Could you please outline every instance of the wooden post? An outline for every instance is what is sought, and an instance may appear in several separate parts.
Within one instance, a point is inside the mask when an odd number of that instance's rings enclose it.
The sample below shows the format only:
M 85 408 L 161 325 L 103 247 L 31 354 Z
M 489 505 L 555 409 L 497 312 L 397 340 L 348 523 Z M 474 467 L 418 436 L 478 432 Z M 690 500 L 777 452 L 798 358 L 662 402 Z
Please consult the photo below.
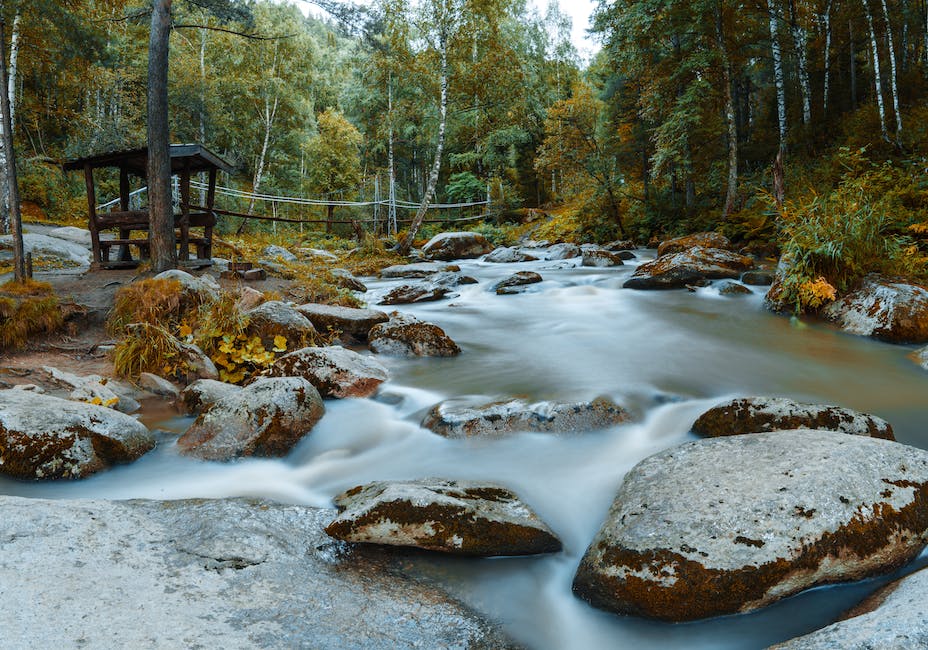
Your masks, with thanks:
M 130 186 L 129 182 L 128 171 L 125 165 L 120 165 L 120 207 L 121 211 L 125 212 L 129 210 L 130 196 Z M 131 261 L 132 259 L 129 245 L 122 245 L 120 248 L 119 260 L 124 261 Z M 131 229 L 119 228 L 119 235 L 120 239 L 129 239 L 131 235 Z
M 96 198 L 92 167 L 89 163 L 85 163 L 84 168 L 84 173 L 88 204 L 88 223 L 91 236 L 91 240 L 93 259 L 92 268 L 98 269 L 102 264 L 98 227 L 96 216 Z
M 182 261 L 189 260 L 190 194 L 190 180 L 191 176 L 190 167 L 190 161 L 188 157 L 184 162 L 180 178 L 180 206 L 181 210 L 180 227 L 180 246 L 178 259 Z

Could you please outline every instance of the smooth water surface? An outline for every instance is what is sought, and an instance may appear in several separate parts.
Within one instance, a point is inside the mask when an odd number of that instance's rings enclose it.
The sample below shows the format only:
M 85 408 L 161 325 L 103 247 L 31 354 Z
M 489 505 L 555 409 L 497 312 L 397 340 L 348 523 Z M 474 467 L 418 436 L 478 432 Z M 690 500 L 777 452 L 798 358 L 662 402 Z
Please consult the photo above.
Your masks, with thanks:
M 326 416 L 288 458 L 280 460 L 248 460 L 227 464 L 200 462 L 177 456 L 172 440 L 191 422 L 182 418 L 157 423 L 164 431 L 158 448 L 138 462 L 80 482 L 40 484 L 0 481 L 0 492 L 55 498 L 166 499 L 252 496 L 329 508 L 336 493 L 369 480 L 435 477 L 498 481 L 510 487 L 538 512 L 564 542 L 565 552 L 545 557 L 477 560 L 415 554 L 418 568 L 447 586 L 452 593 L 503 625 L 516 640 L 536 649 L 663 648 L 759 648 L 826 625 L 885 580 L 812 590 L 754 614 L 679 625 L 663 624 L 599 612 L 572 596 L 570 585 L 576 565 L 600 524 L 625 473 L 645 456 L 696 438 L 687 431 L 698 415 L 722 399 L 743 395 L 773 395 L 839 405 L 874 413 L 892 422 L 898 441 L 928 449 L 928 374 L 905 357 L 911 349 L 844 335 L 827 326 L 773 315 L 762 309 L 762 288 L 750 296 L 723 297 L 712 287 L 689 291 L 640 292 L 620 288 L 635 263 L 612 269 L 577 268 L 578 260 L 508 264 L 461 262 L 462 272 L 480 279 L 479 284 L 461 286 L 457 297 L 400 309 L 442 326 L 464 351 L 454 359 L 379 358 L 392 372 L 376 399 L 328 401 Z M 467 396 L 493 399 L 520 396 L 533 400 L 584 400 L 608 395 L 633 413 L 635 423 L 578 435 L 521 434 L 499 439 L 451 441 L 418 427 L 427 409 L 445 398 Z M 537 270 L 546 280 L 518 296 L 496 296 L 489 286 L 517 270 Z M 369 304 L 403 281 L 370 281 Z

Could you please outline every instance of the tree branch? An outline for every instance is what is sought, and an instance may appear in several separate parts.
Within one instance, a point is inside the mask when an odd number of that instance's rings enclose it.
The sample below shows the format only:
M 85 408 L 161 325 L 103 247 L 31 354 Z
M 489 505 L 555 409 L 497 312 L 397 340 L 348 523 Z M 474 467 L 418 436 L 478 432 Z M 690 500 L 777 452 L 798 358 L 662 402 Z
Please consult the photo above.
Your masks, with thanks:
M 283 35 L 268 36 L 252 33 L 248 33 L 214 26 L 198 24 L 173 24 L 171 29 L 201 29 L 226 33 L 242 37 L 253 40 L 266 41 L 279 40 L 293 38 L 299 35 L 295 33 Z

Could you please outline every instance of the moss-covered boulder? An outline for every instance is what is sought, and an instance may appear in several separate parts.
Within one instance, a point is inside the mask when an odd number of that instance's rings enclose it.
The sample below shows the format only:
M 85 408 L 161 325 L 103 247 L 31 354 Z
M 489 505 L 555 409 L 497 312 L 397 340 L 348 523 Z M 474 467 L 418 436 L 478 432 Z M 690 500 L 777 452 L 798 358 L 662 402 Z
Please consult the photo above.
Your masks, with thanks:
M 705 437 L 715 437 L 764 432 L 800 429 L 813 429 L 835 431 L 851 434 L 894 440 L 893 430 L 889 423 L 876 416 L 836 406 L 800 403 L 786 398 L 762 397 L 735 398 L 720 404 L 701 414 L 692 427 L 692 432 Z
M 530 284 L 539 283 L 543 281 L 542 275 L 532 271 L 520 271 L 496 283 L 492 288 L 498 295 L 507 295 L 520 293 L 523 287 Z
M 416 284 L 404 284 L 396 287 L 390 291 L 380 300 L 379 304 L 386 305 L 407 304 L 432 301 L 436 301 L 444 298 L 450 291 L 448 287 L 429 283 L 420 283 Z
M 367 397 L 373 395 L 381 384 L 388 379 L 389 374 L 386 368 L 376 360 L 339 346 L 307 347 L 287 354 L 277 359 L 268 372 L 268 376 L 285 377 L 303 377 L 315 387 L 323 398 Z
M 871 337 L 892 343 L 928 343 L 928 286 L 872 274 L 866 276 L 859 287 L 822 310 L 824 316 L 835 323 L 844 331 L 858 335 Z
M 606 398 L 598 398 L 589 402 L 540 402 L 531 404 L 521 399 L 475 404 L 460 400 L 452 400 L 435 405 L 424 420 L 422 426 L 442 436 L 453 438 L 500 435 L 520 432 L 569 433 L 602 429 L 626 422 L 630 417 L 625 409 Z
M 448 261 L 458 259 L 465 259 L 476 258 L 491 252 L 494 247 L 482 234 L 471 232 L 449 232 L 436 235 L 426 243 L 422 250 L 423 254 L 429 259 L 434 260 Z
M 212 379 L 199 379 L 188 385 L 181 391 L 178 399 L 175 404 L 180 412 L 190 415 L 198 415 L 202 412 L 209 409 L 212 405 L 224 398 L 239 392 L 242 388 L 236 385 Z
M 515 263 L 531 261 L 536 261 L 538 258 L 516 247 L 498 247 L 486 256 L 483 261 L 490 263 Z
M 700 440 L 661 452 L 639 463 L 626 475 L 603 525 L 584 555 L 573 582 L 574 592 L 597 607 L 619 613 L 673 621 L 684 621 L 754 610 L 811 587 L 888 573 L 916 558 L 928 542 L 928 452 L 886 440 L 826 431 L 796 430 Z
M 694 247 L 699 247 L 729 250 L 731 246 L 730 242 L 725 236 L 715 232 L 702 232 L 671 239 L 661 242 L 657 251 L 658 257 L 684 251 Z
M 390 318 L 385 312 L 371 309 L 363 309 L 312 303 L 297 306 L 297 310 L 307 318 L 320 333 L 327 333 L 335 331 L 340 332 L 342 340 L 355 341 L 367 341 L 368 333 L 372 327 L 380 323 L 387 322 Z
M 389 322 L 379 324 L 370 330 L 368 338 L 371 351 L 380 354 L 399 356 L 437 356 L 441 357 L 454 356 L 462 352 L 456 343 L 437 325 L 421 321 L 413 316 L 392 312 Z
M 410 482 L 376 482 L 353 488 L 336 497 L 335 504 L 340 510 L 340 515 L 325 528 L 330 536 L 346 541 L 414 547 L 460 555 L 493 556 L 525 555 L 561 551 L 561 543 L 533 511 L 507 489 L 493 484 L 435 479 L 424 479 Z
M 286 340 L 288 348 L 299 347 L 313 341 L 316 334 L 316 330 L 310 321 L 294 307 L 287 303 L 280 301 L 268 301 L 247 312 L 248 322 L 246 333 L 249 337 L 258 336 L 262 341 L 266 349 L 275 348 L 274 339 L 278 336 L 283 336 Z
M 680 252 L 665 255 L 651 261 L 641 264 L 623 286 L 634 289 L 671 289 L 682 288 L 688 285 L 699 284 L 706 280 L 727 278 L 734 279 L 738 278 L 742 272 L 753 267 L 754 261 L 749 257 L 721 249 L 696 246 Z
M 605 268 L 619 266 L 624 264 L 621 256 L 617 253 L 602 249 L 591 249 L 583 251 L 582 258 L 582 266 L 587 267 L 594 267 Z
M 0 474 L 22 479 L 39 479 L 82 478 L 118 463 L 132 462 L 155 447 L 155 439 L 145 426 L 134 418 L 106 407 L 62 399 L 26 390 L 0 390 Z
M 308 434 L 324 413 L 322 399 L 311 383 L 300 377 L 262 378 L 239 391 L 222 398 L 206 411 L 200 414 L 194 423 L 178 440 L 177 445 L 182 454 L 209 460 L 228 460 L 239 457 L 252 456 L 278 457 L 286 455 L 301 438 Z

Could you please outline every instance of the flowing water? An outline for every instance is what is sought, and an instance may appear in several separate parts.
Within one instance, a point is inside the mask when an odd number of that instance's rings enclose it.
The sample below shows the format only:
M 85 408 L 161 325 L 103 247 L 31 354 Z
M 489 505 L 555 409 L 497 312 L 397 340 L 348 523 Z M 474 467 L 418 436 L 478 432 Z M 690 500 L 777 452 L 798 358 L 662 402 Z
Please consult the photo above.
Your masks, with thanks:
M 463 272 L 481 281 L 461 287 L 457 298 L 401 308 L 442 326 L 464 351 L 454 359 L 379 358 L 392 372 L 376 399 L 328 401 L 326 416 L 286 459 L 203 464 L 177 455 L 172 441 L 191 421 L 182 417 L 156 423 L 164 431 L 160 446 L 141 460 L 80 482 L 36 484 L 0 480 L 0 492 L 48 498 L 168 499 L 252 496 L 327 508 L 337 492 L 371 480 L 434 477 L 498 481 L 510 487 L 546 521 L 564 542 L 564 553 L 532 558 L 456 559 L 418 553 L 412 561 L 463 600 L 503 625 L 513 638 L 536 649 L 663 648 L 760 648 L 824 626 L 887 579 L 812 590 L 754 614 L 672 625 L 613 615 L 593 609 L 573 596 L 569 586 L 581 555 L 596 532 L 625 473 L 644 457 L 695 438 L 687 430 L 699 414 L 722 399 L 742 395 L 776 395 L 849 407 L 877 414 L 893 423 L 898 441 L 928 449 L 928 374 L 905 357 L 910 349 L 841 334 L 828 326 L 772 315 L 762 308 L 762 289 L 744 297 L 723 297 L 712 286 L 695 291 L 643 292 L 620 288 L 636 263 L 613 269 L 578 268 L 575 261 L 508 264 L 460 263 Z M 521 434 L 493 440 L 446 440 L 417 426 L 429 407 L 448 397 L 471 396 L 493 399 L 520 395 L 531 400 L 586 400 L 602 395 L 610 397 L 634 413 L 634 423 L 579 435 Z M 495 296 L 489 286 L 517 270 L 537 270 L 546 279 L 519 296 Z M 372 281 L 366 298 L 371 304 L 400 281 Z M 926 555 L 902 574 L 928 562 Z

